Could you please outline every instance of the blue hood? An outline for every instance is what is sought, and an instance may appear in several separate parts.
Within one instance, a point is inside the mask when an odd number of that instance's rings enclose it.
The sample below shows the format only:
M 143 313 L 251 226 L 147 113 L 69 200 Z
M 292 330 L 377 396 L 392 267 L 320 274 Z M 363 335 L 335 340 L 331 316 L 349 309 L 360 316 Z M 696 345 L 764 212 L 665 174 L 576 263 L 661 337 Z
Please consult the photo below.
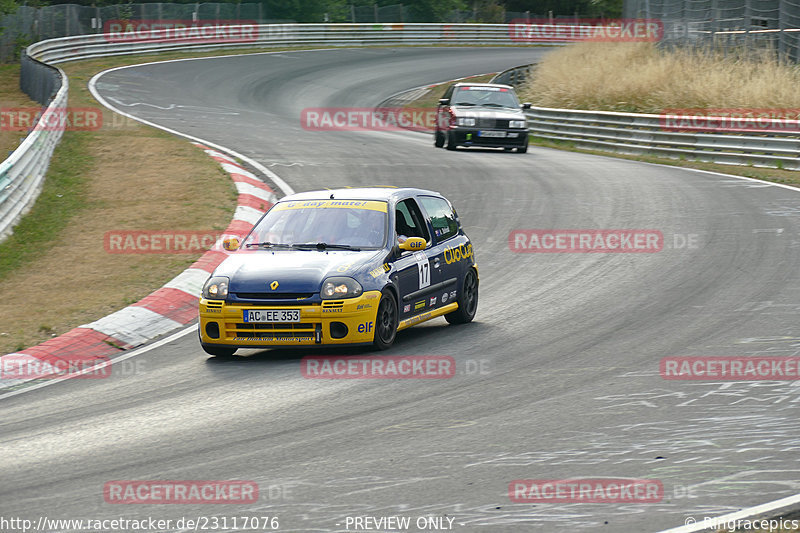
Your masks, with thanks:
M 306 250 L 278 250 L 272 251 L 239 252 L 232 255 L 220 264 L 213 274 L 230 278 L 229 293 L 319 293 L 324 279 L 330 276 L 348 276 L 359 280 L 369 269 L 369 265 L 377 261 L 382 251 L 328 251 Z M 275 281 L 279 282 L 277 288 L 273 290 L 269 285 Z

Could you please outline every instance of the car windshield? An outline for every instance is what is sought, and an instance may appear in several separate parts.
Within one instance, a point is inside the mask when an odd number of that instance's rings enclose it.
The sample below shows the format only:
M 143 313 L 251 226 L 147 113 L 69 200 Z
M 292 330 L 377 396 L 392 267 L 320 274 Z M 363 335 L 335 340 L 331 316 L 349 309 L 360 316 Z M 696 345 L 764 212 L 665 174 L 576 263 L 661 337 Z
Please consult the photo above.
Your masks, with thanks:
M 293 201 L 279 202 L 259 222 L 245 239 L 243 244 L 246 249 L 285 249 L 289 248 L 308 250 L 343 249 L 377 249 L 383 247 L 386 241 L 387 227 L 387 203 L 380 201 L 348 200 L 315 200 L 311 201 Z
M 496 87 L 467 86 L 469 87 L 458 87 L 452 99 L 453 105 L 517 108 L 519 107 L 519 103 L 513 91 L 506 88 Z

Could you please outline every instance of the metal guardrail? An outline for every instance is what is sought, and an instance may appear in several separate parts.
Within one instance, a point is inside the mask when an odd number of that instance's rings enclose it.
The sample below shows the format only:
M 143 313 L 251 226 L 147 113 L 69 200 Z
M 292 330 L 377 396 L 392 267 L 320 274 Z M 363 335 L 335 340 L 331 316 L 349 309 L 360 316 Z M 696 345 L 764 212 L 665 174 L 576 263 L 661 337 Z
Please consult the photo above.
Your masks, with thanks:
M 235 26 L 231 28 L 248 30 L 255 27 L 252 38 L 237 41 L 221 39 L 216 42 L 194 40 L 172 35 L 169 30 L 151 31 L 148 40 L 126 42 L 122 39 L 115 39 L 106 34 L 88 35 L 43 41 L 30 46 L 27 51 L 39 60 L 52 64 L 80 59 L 152 52 L 206 50 L 218 49 L 299 46 L 359 46 L 448 44 L 461 45 L 520 45 L 511 39 L 508 24 L 453 24 L 425 23 L 421 24 L 275 24 L 252 26 Z
M 527 114 L 531 135 L 545 139 L 572 143 L 578 147 L 634 155 L 650 155 L 675 159 L 682 159 L 716 163 L 780 168 L 788 170 L 800 170 L 800 130 L 798 121 L 773 121 L 774 129 L 744 133 L 708 133 L 701 131 L 678 131 L 665 127 L 665 117 L 660 115 L 557 109 L 532 107 Z M 793 122 L 791 131 L 779 131 L 781 126 L 785 127 L 787 122 Z M 706 122 L 710 117 L 698 117 Z
M 7 238 L 16 222 L 28 211 L 40 193 L 51 156 L 63 133 L 62 128 L 50 128 L 45 125 L 49 114 L 58 113 L 67 106 L 68 84 L 67 76 L 61 70 L 41 64 L 23 56 L 22 70 L 34 73 L 28 75 L 40 77 L 41 83 L 36 84 L 39 90 L 34 90 L 37 99 L 43 104 L 50 102 L 38 124 L 6 161 L 0 162 L 0 241 Z

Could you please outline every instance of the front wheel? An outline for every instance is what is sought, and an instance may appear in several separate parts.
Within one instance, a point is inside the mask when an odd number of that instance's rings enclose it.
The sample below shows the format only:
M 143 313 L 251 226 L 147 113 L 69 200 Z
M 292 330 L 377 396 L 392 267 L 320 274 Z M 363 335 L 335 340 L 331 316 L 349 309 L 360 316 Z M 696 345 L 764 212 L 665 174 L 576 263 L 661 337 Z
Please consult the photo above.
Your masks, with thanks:
M 383 292 L 378 307 L 376 319 L 374 339 L 373 343 L 379 350 L 386 350 L 392 345 L 395 339 L 398 325 L 398 308 L 395 299 L 388 290 Z
M 476 314 L 478 302 L 478 280 L 477 275 L 474 269 L 470 268 L 466 274 L 464 280 L 460 293 L 457 297 L 458 309 L 444 316 L 448 323 L 453 324 L 461 324 L 471 322 Z

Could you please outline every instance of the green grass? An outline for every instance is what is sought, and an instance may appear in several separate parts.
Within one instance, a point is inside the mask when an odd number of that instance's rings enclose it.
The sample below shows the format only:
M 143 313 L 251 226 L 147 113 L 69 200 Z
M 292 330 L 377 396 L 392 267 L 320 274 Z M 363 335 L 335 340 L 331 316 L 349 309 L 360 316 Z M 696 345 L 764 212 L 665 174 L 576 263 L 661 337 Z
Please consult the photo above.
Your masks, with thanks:
M 57 242 L 61 231 L 69 220 L 80 215 L 85 208 L 85 196 L 87 189 L 87 182 L 85 177 L 94 160 L 89 153 L 89 144 L 93 134 L 85 132 L 71 132 L 67 131 L 63 136 L 53 155 L 42 190 L 33 207 L 14 228 L 13 234 L 0 244 L 0 281 L 16 270 L 46 254 L 50 246 Z

